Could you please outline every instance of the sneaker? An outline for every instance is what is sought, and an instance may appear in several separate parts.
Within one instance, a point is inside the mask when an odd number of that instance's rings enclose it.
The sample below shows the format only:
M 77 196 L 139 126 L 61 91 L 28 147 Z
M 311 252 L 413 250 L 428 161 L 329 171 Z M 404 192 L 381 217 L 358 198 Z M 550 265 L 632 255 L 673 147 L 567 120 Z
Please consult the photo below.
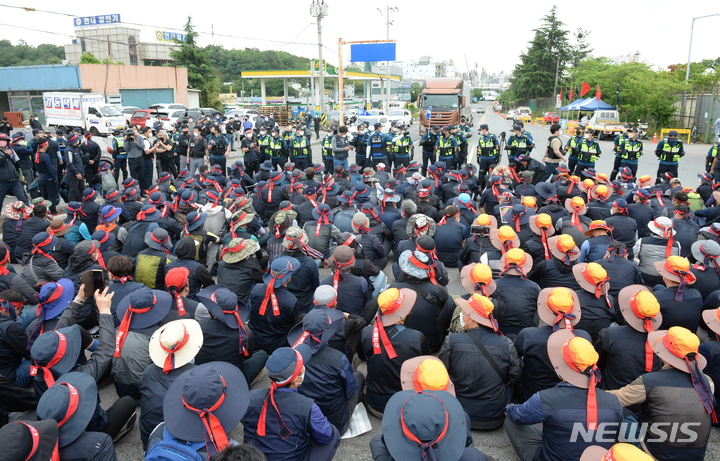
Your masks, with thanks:
M 136 421 L 138 413 L 134 412 L 123 427 L 121 429 L 117 435 L 113 439 L 113 443 L 115 443 L 132 430 Z

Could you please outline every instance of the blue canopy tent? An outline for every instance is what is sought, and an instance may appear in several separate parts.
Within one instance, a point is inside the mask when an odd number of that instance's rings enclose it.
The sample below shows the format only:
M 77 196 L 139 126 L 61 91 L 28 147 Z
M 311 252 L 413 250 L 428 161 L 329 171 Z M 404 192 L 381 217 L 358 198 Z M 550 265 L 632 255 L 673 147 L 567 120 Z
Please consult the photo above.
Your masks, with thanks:
M 582 104 L 589 101 L 595 98 L 588 98 L 584 99 L 579 99 L 574 101 L 563 107 L 561 107 L 561 111 L 566 111 L 577 110 L 578 106 Z
M 612 106 L 600 100 L 599 101 L 595 98 L 590 98 L 582 102 L 579 106 L 574 108 L 573 110 L 579 110 L 583 111 L 592 110 L 614 110 L 616 106 Z

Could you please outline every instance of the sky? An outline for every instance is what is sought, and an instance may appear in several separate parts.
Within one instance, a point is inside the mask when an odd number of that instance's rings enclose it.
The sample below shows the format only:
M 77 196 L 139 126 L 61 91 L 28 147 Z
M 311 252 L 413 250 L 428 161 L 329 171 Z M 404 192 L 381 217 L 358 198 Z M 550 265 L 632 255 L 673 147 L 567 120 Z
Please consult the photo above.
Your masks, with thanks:
M 640 61 L 664 68 L 669 64 L 687 62 L 692 17 L 720 13 L 720 3 L 715 0 L 657 1 L 602 2 L 607 8 L 596 8 L 598 3 L 573 0 L 537 1 L 519 0 L 513 3 L 484 1 L 480 2 L 463 1 L 461 9 L 423 8 L 424 3 L 414 0 L 396 0 L 386 3 L 370 1 L 324 0 L 329 5 L 329 15 L 323 19 L 323 58 L 336 65 L 338 61 L 338 40 L 382 40 L 387 38 L 385 6 L 396 7 L 399 11 L 391 14 L 390 39 L 397 39 L 397 61 L 417 59 L 424 54 L 439 60 L 453 60 L 457 71 L 464 72 L 475 67 L 495 73 L 512 71 L 534 35 L 532 29 L 537 28 L 553 4 L 557 5 L 559 18 L 572 33 L 579 27 L 590 31 L 589 40 L 594 56 L 619 56 L 640 51 Z M 179 31 L 191 14 L 202 45 L 214 43 L 229 48 L 257 48 L 261 50 L 280 50 L 311 58 L 318 56 L 316 19 L 310 16 L 310 1 L 240 2 L 215 2 L 212 8 L 183 8 L 187 4 L 202 5 L 196 2 L 150 2 L 139 8 L 126 9 L 107 2 L 73 0 L 71 8 L 65 8 L 53 0 L 22 0 L 18 3 L 4 3 L 0 4 L 28 7 L 78 16 L 87 16 L 120 13 L 122 22 L 148 25 L 141 28 L 141 41 L 155 41 L 155 30 Z M 0 39 L 24 40 L 30 44 L 51 43 L 62 45 L 69 43 L 74 31 L 72 17 L 36 11 L 32 12 L 0 6 Z M 714 59 L 720 56 L 720 47 L 717 32 L 720 28 L 720 15 L 695 21 L 691 60 Z M 350 53 L 347 45 L 343 50 L 344 60 Z

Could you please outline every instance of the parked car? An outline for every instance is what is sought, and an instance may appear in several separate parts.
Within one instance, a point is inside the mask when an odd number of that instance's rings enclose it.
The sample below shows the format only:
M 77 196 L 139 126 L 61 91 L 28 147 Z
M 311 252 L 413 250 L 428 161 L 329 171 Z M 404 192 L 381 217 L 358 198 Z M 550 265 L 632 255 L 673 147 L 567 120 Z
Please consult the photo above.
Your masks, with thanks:
M 522 106 L 518 108 L 515 116 L 515 120 L 517 121 L 519 120 L 526 124 L 530 123 L 532 119 L 532 113 L 530 108 Z
M 383 125 L 381 129 L 381 133 L 388 133 L 391 125 L 391 123 L 385 115 L 377 117 L 373 117 L 367 116 L 361 117 L 356 121 L 349 127 L 349 132 L 354 136 L 357 132 L 357 127 L 362 124 L 366 124 L 369 128 L 365 131 L 374 131 L 374 127 L 375 123 L 380 123 Z
M 184 104 L 176 103 L 157 103 L 159 104 L 154 104 L 149 107 L 149 109 L 164 110 L 187 110 L 188 108 Z
M 387 118 L 391 122 L 396 122 L 396 124 L 401 124 L 405 126 L 409 126 L 412 125 L 413 121 L 412 113 L 406 109 L 398 109 L 389 111 Z
M 136 110 L 132 115 L 130 122 L 130 124 L 135 125 L 141 130 L 147 125 L 151 127 L 159 113 L 153 109 L 142 109 L 140 110 Z
M 184 114 L 179 118 L 183 124 L 192 116 L 194 122 L 198 122 L 201 118 L 201 114 L 204 112 L 205 116 L 210 115 L 212 119 L 215 117 L 215 113 L 220 113 L 222 121 L 226 119 L 226 116 L 218 111 L 212 108 L 195 108 L 186 110 Z
M 251 109 L 244 109 L 238 108 L 236 109 L 232 109 L 227 111 L 225 114 L 227 117 L 234 116 L 240 116 L 241 118 L 245 115 L 252 115 L 259 116 L 259 112 L 257 110 Z
M 483 106 L 479 106 L 476 108 L 476 112 L 479 113 L 485 113 L 485 108 Z
M 559 123 L 559 117 L 557 113 L 553 112 L 547 112 L 543 113 L 543 124 L 548 124 Z
M 507 112 L 506 120 L 515 121 L 516 114 L 516 110 L 514 109 L 511 110 Z
M 140 108 L 139 107 L 131 106 L 118 106 L 118 109 L 122 112 L 127 124 L 130 124 L 130 121 L 135 111 L 140 110 Z

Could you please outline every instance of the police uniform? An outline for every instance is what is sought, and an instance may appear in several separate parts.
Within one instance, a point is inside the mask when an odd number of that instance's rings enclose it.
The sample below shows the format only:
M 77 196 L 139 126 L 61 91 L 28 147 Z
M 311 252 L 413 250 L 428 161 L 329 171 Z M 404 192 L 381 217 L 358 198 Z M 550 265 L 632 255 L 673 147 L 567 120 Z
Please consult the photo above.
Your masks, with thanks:
M 296 169 L 303 171 L 310 165 L 312 164 L 312 154 L 310 142 L 306 136 L 299 136 L 296 134 L 292 141 L 292 160 L 295 164 Z
M 458 154 L 458 166 L 465 164 L 467 160 L 468 148 L 468 140 L 471 135 L 470 131 L 471 127 L 468 125 L 464 124 L 461 119 L 461 124 L 456 127 L 457 131 L 457 137 L 459 145 Z
M 279 137 L 272 136 L 269 140 L 268 145 L 273 168 L 282 170 L 283 167 L 285 154 L 287 149 L 287 145 L 284 139 L 278 136 Z M 276 132 L 280 132 L 276 130 Z
M 322 156 L 326 172 L 334 172 L 334 152 L 332 146 L 332 139 L 334 135 L 334 130 L 330 130 L 328 135 L 326 135 L 322 142 Z
M 574 174 L 578 176 L 586 169 L 595 167 L 595 163 L 601 152 L 599 144 L 593 139 L 584 139 L 579 147 L 578 161 L 575 169 Z
M 678 138 L 673 144 L 669 138 L 662 139 L 656 147 L 655 153 L 659 160 L 659 166 L 657 172 L 656 184 L 659 184 L 663 175 L 667 172 L 671 173 L 674 177 L 678 177 L 678 167 L 679 159 L 685 155 L 683 144 Z
M 486 174 L 490 172 L 494 166 L 498 164 L 498 141 L 494 134 L 487 133 L 489 135 L 480 135 L 478 139 L 477 158 L 479 169 L 485 172 Z
M 402 167 L 406 167 L 409 165 L 411 154 L 414 148 L 412 140 L 409 135 L 404 134 L 404 135 L 396 140 L 393 145 L 394 165 L 395 172 Z
M 448 170 L 454 169 L 453 167 L 455 159 L 455 155 L 458 144 L 456 138 L 447 131 L 448 136 L 443 135 L 438 138 L 436 144 L 436 151 L 438 156 L 438 160 L 446 163 Z
M 630 168 L 634 177 L 637 174 L 638 162 L 639 157 L 643 154 L 643 145 L 642 141 L 638 140 L 633 141 L 628 138 L 624 138 L 619 146 L 618 154 L 621 158 L 620 167 L 626 167 Z M 611 178 L 611 180 L 615 178 Z
M 439 137 L 437 132 L 434 133 L 428 129 L 423 136 L 420 142 L 422 149 L 423 162 L 422 169 L 422 173 L 425 177 L 427 174 L 428 166 L 434 164 L 436 160 L 435 146 Z M 436 130 L 436 126 L 432 128 Z

